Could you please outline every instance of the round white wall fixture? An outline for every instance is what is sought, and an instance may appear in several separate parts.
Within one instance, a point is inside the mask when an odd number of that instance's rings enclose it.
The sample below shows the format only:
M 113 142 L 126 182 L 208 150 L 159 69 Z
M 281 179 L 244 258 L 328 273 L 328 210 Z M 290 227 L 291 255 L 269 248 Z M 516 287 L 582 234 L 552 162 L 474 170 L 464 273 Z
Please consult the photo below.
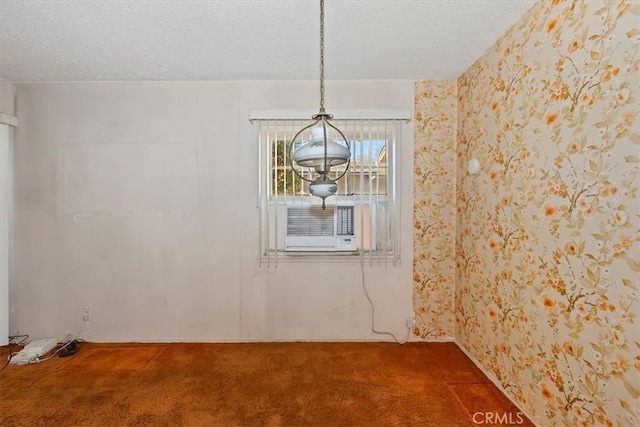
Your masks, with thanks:
M 468 166 L 468 170 L 469 174 L 474 175 L 478 174 L 480 170 L 480 163 L 478 159 L 474 158 L 469 161 Z

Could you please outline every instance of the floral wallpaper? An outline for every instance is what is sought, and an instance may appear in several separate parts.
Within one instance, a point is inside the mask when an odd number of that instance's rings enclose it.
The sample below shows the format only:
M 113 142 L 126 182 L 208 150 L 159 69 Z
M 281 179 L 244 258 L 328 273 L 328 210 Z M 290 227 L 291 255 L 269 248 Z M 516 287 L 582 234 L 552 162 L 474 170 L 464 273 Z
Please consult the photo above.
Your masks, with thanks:
M 640 426 L 640 255 L 640 106 L 640 1 L 546 1 L 536 3 L 530 11 L 457 80 L 457 146 L 455 335 L 458 342 L 500 383 L 507 394 L 541 425 L 576 426 L 606 425 Z M 468 159 L 479 158 L 482 172 L 474 176 L 466 172 Z M 427 214 L 426 218 L 450 218 L 449 206 L 440 214 Z M 429 313 L 439 305 L 431 300 L 424 305 Z M 415 172 L 429 180 L 427 166 Z M 436 249 L 425 243 L 427 252 Z M 426 255 L 417 251 L 416 260 Z M 443 270 L 448 280 L 449 268 Z
M 413 275 L 415 323 L 413 334 L 423 339 L 452 339 L 454 335 L 455 245 L 455 177 L 456 161 L 455 156 L 456 136 L 456 81 L 419 81 L 415 85 L 414 158 L 414 246 Z

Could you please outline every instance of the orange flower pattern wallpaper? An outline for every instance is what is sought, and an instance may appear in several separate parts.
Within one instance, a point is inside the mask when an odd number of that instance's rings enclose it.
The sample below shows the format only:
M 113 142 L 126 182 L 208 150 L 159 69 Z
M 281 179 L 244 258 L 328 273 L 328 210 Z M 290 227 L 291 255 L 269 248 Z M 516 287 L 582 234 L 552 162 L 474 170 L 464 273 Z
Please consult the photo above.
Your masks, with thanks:
M 455 336 L 458 342 L 499 382 L 508 395 L 541 425 L 576 426 L 606 425 L 640 426 L 640 265 L 640 120 L 640 1 L 569 1 L 555 0 L 539 2 L 457 80 L 457 143 Z M 476 176 L 467 174 L 467 161 L 478 157 L 482 171 Z M 450 218 L 449 207 L 442 212 L 434 215 Z
M 551 1 L 540 1 L 456 81 L 419 81 L 415 87 L 414 274 L 415 336 L 427 340 L 454 338 L 539 425 L 640 425 L 640 252 L 640 25 L 640 1 Z M 482 170 L 476 176 L 467 174 L 467 161 L 478 157 Z
M 414 245 L 413 276 L 415 325 L 412 333 L 420 338 L 430 340 L 447 339 L 451 340 L 454 336 L 455 245 L 455 216 L 456 116 L 457 106 L 455 81 L 420 81 L 415 84 L 414 129 Z

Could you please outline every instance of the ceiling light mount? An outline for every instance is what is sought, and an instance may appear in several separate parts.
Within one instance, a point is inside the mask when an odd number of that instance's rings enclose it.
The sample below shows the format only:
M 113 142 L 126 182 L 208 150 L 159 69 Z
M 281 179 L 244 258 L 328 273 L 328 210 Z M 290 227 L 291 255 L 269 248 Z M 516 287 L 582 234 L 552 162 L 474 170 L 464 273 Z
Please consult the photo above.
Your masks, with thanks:
M 330 122 L 334 116 L 326 112 L 324 105 L 325 92 L 324 77 L 324 0 L 320 0 L 320 105 L 319 112 L 311 117 L 313 121 L 310 125 L 304 127 L 294 135 L 289 145 L 289 160 L 292 169 L 298 177 L 305 181 L 309 182 L 309 193 L 322 199 L 322 208 L 325 209 L 325 199 L 337 192 L 337 181 L 345 175 L 349 167 L 351 156 L 349 141 L 341 131 Z M 294 150 L 295 142 L 307 129 L 311 129 L 311 139 Z M 314 179 L 305 178 L 298 170 L 296 166 L 309 168 L 312 176 L 317 175 Z M 346 164 L 345 168 L 338 176 L 330 177 L 331 167 L 342 165 Z M 340 144 L 330 138 L 331 130 L 335 130 L 345 145 Z

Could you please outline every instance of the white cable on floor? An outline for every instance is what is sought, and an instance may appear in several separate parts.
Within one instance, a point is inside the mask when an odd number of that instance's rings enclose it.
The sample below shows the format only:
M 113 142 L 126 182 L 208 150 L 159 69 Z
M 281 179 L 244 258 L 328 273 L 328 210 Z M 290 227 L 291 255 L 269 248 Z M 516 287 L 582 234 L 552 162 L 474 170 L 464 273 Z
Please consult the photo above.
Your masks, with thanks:
M 78 339 L 79 336 L 83 333 L 85 328 L 84 323 L 83 326 L 81 330 L 77 333 L 75 337 L 74 337 L 68 341 L 62 346 L 55 351 L 52 355 L 43 359 L 41 359 L 37 357 L 29 361 L 28 363 L 40 363 L 49 360 L 55 356 L 61 351 L 68 346 L 73 342 Z
M 20 346 L 24 346 L 24 342 L 29 338 L 29 334 L 21 334 L 23 335 L 18 335 L 10 336 L 9 338 L 10 342 L 13 338 L 14 341 L 17 338 L 22 338 L 19 342 L 15 342 L 9 349 L 9 353 L 7 357 L 7 362 L 0 368 L 0 372 L 1 372 L 8 366 L 13 355 L 12 351 L 14 347 Z
M 68 346 L 73 342 L 78 339 L 78 338 L 84 331 L 84 324 L 83 327 L 76 335 L 76 336 L 69 340 L 63 345 L 55 351 L 52 355 L 45 358 L 35 357 L 32 358 L 28 361 L 24 363 L 18 363 L 17 366 L 23 366 L 27 364 L 31 364 L 40 363 L 49 360 L 55 356 L 61 351 Z

